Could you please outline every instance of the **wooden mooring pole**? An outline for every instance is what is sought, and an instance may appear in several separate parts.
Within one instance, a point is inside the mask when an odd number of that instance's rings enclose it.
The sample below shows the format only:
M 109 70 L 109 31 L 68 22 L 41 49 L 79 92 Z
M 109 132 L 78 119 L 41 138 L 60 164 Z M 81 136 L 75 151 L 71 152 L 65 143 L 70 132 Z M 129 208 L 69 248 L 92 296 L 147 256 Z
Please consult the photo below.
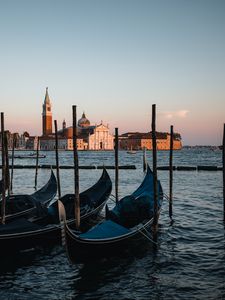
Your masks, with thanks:
M 4 127 L 4 114 L 5 113 L 1 112 L 1 137 L 2 155 L 2 193 L 1 210 L 1 223 L 4 224 L 5 224 L 5 200 L 6 202 L 5 195 L 5 179 L 6 175 L 5 164 L 5 143 L 4 134 L 5 136 Z
M 12 152 L 11 168 L 11 176 L 10 181 L 11 179 L 10 184 L 10 191 L 12 194 L 13 188 L 13 181 L 14 165 L 14 155 L 15 151 L 13 150 L 15 150 L 16 142 L 16 135 L 14 132 L 13 137 Z
M 61 190 L 60 181 L 59 168 L 59 164 L 58 147 L 58 133 L 57 124 L 57 120 L 54 120 L 55 134 L 55 150 L 56 164 L 56 168 L 57 180 L 58 196 L 59 200 L 61 197 Z
M 154 208 L 153 227 L 153 234 L 155 239 L 157 238 L 158 216 L 158 192 L 157 173 L 157 152 L 156 133 L 156 106 L 154 103 L 152 106 L 152 136 L 153 154 L 153 177 L 154 195 Z
M 147 167 L 146 156 L 146 147 L 144 147 L 143 150 L 143 172 L 146 172 Z
M 119 171 L 118 164 L 118 128 L 115 128 L 115 198 L 117 203 L 118 201 L 118 186 L 119 178 L 119 174 L 118 169 Z
M 4 136 L 5 142 L 4 141 L 5 151 L 5 173 L 6 171 L 5 176 L 5 190 L 8 190 L 8 196 L 10 196 L 10 178 L 9 163 L 8 146 L 8 136 L 6 132 L 5 132 Z
M 79 167 L 78 158 L 77 139 L 77 119 L 76 106 L 74 105 L 72 106 L 73 114 L 73 145 L 74 163 L 74 179 L 75 197 L 75 217 L 76 229 L 79 230 L 80 226 L 80 208 L 79 189 Z
M 171 125 L 170 130 L 170 148 L 169 165 L 169 216 L 172 223 L 172 217 L 173 211 L 172 213 L 173 197 L 173 140 L 174 136 L 173 131 L 173 125 Z
M 39 149 L 40 139 L 39 136 L 37 142 L 36 157 L 36 164 L 35 179 L 35 184 L 34 188 L 37 189 L 37 182 L 38 170 L 39 156 Z
M 223 202 L 224 218 L 224 224 L 225 222 L 225 125 L 224 123 L 223 136 L 222 152 L 223 154 L 222 153 L 223 166 Z

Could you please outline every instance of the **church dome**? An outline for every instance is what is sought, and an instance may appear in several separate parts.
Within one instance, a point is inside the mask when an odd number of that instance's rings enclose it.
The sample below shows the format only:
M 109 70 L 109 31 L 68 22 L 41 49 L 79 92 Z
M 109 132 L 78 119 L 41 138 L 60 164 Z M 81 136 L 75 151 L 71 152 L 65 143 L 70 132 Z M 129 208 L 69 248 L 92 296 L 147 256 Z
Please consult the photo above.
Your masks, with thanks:
M 84 112 L 82 115 L 82 118 L 78 120 L 78 126 L 81 127 L 86 127 L 90 126 L 90 122 L 86 117 Z

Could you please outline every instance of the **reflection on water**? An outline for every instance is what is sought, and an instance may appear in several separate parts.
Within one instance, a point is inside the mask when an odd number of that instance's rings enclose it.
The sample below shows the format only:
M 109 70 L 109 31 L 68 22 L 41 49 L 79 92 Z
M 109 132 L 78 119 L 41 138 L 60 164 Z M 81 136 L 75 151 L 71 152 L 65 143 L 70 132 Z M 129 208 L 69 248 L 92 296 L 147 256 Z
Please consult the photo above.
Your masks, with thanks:
M 49 249 L 38 249 L 13 257 L 1 258 L 0 277 L 0 299 L 225 299 L 225 243 L 223 218 L 222 181 L 222 172 L 193 172 L 175 171 L 174 176 L 174 223 L 171 227 L 168 215 L 168 203 L 164 202 L 161 214 L 157 249 L 147 240 L 127 253 L 121 253 L 121 257 L 98 261 L 88 264 L 70 265 L 63 250 L 60 246 Z M 119 174 L 119 193 L 120 197 L 130 193 L 138 187 L 144 176 L 142 169 L 142 152 L 138 152 L 134 155 L 129 155 L 125 151 L 120 153 L 120 165 L 136 164 L 137 170 L 121 170 Z M 174 152 L 174 165 L 214 165 L 221 166 L 221 151 L 197 150 L 185 150 Z M 29 193 L 34 192 L 34 170 L 26 169 L 16 169 L 14 173 L 14 192 Z M 114 152 L 108 152 L 79 152 L 80 165 L 114 165 Z M 98 179 L 102 171 L 95 169 L 93 170 L 80 170 L 80 187 L 81 191 L 95 183 Z M 73 192 L 73 170 L 60 170 L 62 189 L 62 194 Z M 158 175 L 163 187 L 164 192 L 168 194 L 168 171 L 159 171 Z M 60 152 L 60 163 L 65 165 L 72 164 L 72 152 Z M 46 169 L 39 169 L 38 185 L 42 186 L 48 179 L 50 171 Z M 168 165 L 169 152 L 158 152 L 158 165 Z M 54 152 L 46 152 L 47 158 L 40 160 L 41 164 L 55 164 Z M 21 162 L 17 159 L 16 164 L 31 164 L 29 160 Z M 147 152 L 148 162 L 152 163 L 151 152 Z M 109 169 L 109 173 L 114 183 L 114 171 Z M 110 206 L 115 205 L 110 201 Z

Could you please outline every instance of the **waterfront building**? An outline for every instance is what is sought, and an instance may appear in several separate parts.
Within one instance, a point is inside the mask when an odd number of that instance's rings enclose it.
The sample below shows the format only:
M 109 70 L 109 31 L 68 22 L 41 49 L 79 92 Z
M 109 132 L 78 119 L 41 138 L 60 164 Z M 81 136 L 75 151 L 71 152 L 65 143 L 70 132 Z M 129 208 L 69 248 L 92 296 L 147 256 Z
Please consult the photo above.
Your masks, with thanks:
M 33 150 L 37 150 L 38 144 L 38 137 L 36 136 L 29 136 L 28 140 L 26 142 L 26 149 Z M 39 148 L 40 150 L 40 145 Z
M 51 136 L 40 137 L 40 150 L 55 150 L 55 137 Z M 60 136 L 58 138 L 58 149 L 61 150 L 73 150 L 73 138 L 68 138 Z M 77 141 L 77 149 L 80 150 L 85 150 L 85 144 L 83 140 L 78 138 Z
M 80 140 L 78 149 L 87 150 L 113 150 L 114 146 L 114 136 L 110 134 L 108 125 L 104 125 L 102 121 L 99 125 L 95 124 L 96 125 L 91 125 L 90 121 L 87 119 L 85 113 L 83 112 L 82 116 L 78 121 L 77 127 L 78 133 L 78 140 Z M 66 139 L 72 139 L 73 135 L 73 128 L 72 126 L 68 127 L 66 127 L 66 123 L 64 119 L 62 129 L 58 132 L 59 136 L 60 136 Z M 83 140 L 83 142 L 80 141 Z
M 93 125 L 87 118 L 83 111 L 82 117 L 78 120 L 77 127 L 78 136 L 77 145 L 78 150 L 114 150 L 114 136 L 110 133 L 108 124 L 106 125 L 102 123 Z M 40 150 L 55 150 L 55 136 L 52 130 L 52 107 L 47 87 L 46 90 L 43 106 L 42 117 L 42 135 L 40 138 Z M 136 132 L 128 132 L 119 136 L 119 146 L 121 150 L 139 150 L 143 149 L 152 150 L 152 136 L 151 132 L 144 133 Z M 58 132 L 58 145 L 60 150 L 73 150 L 73 126 L 66 127 L 66 120 L 63 120 L 62 127 Z M 165 132 L 156 132 L 157 142 L 157 150 L 170 150 L 170 134 Z M 174 150 L 178 150 L 182 148 L 181 135 L 175 132 L 174 137 L 173 146 Z M 37 137 L 30 137 L 26 143 L 26 148 L 31 149 L 36 149 L 37 145 Z
M 119 140 L 119 145 L 120 149 L 130 150 L 131 149 L 136 150 L 140 150 L 145 148 L 147 150 L 152 150 L 152 134 L 151 132 L 145 133 L 133 132 L 130 132 L 120 135 Z M 170 134 L 165 132 L 156 132 L 156 139 L 157 149 L 160 150 L 169 150 L 170 148 Z M 176 150 L 180 150 L 182 147 L 181 137 L 180 134 L 176 133 L 174 135 L 173 145 L 173 149 Z
M 101 124 L 95 126 L 95 127 L 92 134 L 89 134 L 88 139 L 88 149 L 91 150 L 113 150 L 114 148 L 114 136 L 109 133 L 109 129 L 108 126 L 105 125 L 101 123 Z
M 108 125 L 104 125 L 102 121 L 99 125 L 91 125 L 90 121 L 86 117 L 85 113 L 83 112 L 82 117 L 78 121 L 77 127 L 78 131 L 78 135 L 77 144 L 78 150 L 112 150 L 114 147 L 114 136 L 110 134 Z M 46 88 L 45 99 L 44 99 L 42 115 L 42 135 L 40 138 L 40 150 L 55 150 L 55 136 L 52 130 L 52 108 L 50 98 L 48 92 L 48 88 Z M 67 121 L 63 120 L 62 127 L 58 132 L 58 145 L 59 149 L 68 150 L 73 150 L 73 126 L 66 127 L 66 122 Z M 30 137 L 26 147 L 30 149 L 35 146 L 35 141 L 36 141 L 34 137 Z
M 15 149 L 19 149 L 21 150 L 26 149 L 27 142 L 29 139 L 29 134 L 26 132 L 20 135 L 19 133 L 11 133 L 10 131 L 6 130 L 7 137 L 8 141 L 8 149 L 10 149 L 10 151 L 13 147 L 13 141 L 14 143 L 14 147 Z M 0 132 L 0 149 L 1 147 L 1 134 Z
M 110 134 L 108 125 L 104 125 L 102 121 L 99 125 L 95 124 L 96 125 L 91 125 L 89 120 L 86 117 L 85 113 L 83 113 L 81 119 L 78 120 L 78 134 L 87 144 L 88 150 L 113 150 L 114 146 L 114 136 Z

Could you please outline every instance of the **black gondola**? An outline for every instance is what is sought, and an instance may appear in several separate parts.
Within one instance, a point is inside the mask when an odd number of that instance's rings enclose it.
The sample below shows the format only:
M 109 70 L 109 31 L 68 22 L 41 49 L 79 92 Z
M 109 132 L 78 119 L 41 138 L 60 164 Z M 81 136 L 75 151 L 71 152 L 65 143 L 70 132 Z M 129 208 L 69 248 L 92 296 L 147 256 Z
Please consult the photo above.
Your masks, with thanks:
M 79 233 L 69 228 L 65 218 L 65 211 L 62 203 L 60 203 L 60 207 L 61 213 L 64 217 L 64 224 L 66 247 L 66 251 L 71 262 L 83 262 L 99 258 L 116 255 L 122 251 L 128 249 L 131 242 L 147 234 L 146 230 L 152 225 L 153 219 L 154 203 L 153 180 L 153 174 L 148 165 L 146 176 L 138 189 L 130 195 L 121 199 L 112 210 L 106 210 L 106 220 L 98 224 L 85 233 Z M 160 181 L 158 181 L 158 204 L 159 214 L 163 199 L 163 193 Z
M 56 195 L 57 191 L 57 185 L 56 178 L 53 171 L 51 170 L 50 178 L 46 184 L 43 187 L 32 194 L 28 195 L 24 194 L 11 195 L 8 197 L 6 197 L 6 218 L 5 218 L 7 222 L 11 220 L 16 219 L 22 217 L 27 217 L 35 215 L 40 215 L 42 211 L 43 207 L 45 207 L 53 200 Z
M 58 201 L 56 201 L 45 210 L 45 216 L 31 220 L 25 219 L 23 218 L 12 221 L 5 225 L 0 225 L 0 252 L 21 251 L 19 250 L 29 249 L 38 245 L 47 246 L 51 244 L 60 243 L 61 237 L 61 227 L 59 222 L 58 209 Z M 104 168 L 101 176 L 97 183 L 87 190 L 80 194 L 81 214 L 81 225 L 85 225 L 93 219 L 96 218 L 104 206 L 112 190 L 112 182 L 107 172 Z M 69 194 L 62 197 L 61 200 L 64 204 L 68 215 L 68 224 L 73 225 L 74 223 L 74 194 Z

